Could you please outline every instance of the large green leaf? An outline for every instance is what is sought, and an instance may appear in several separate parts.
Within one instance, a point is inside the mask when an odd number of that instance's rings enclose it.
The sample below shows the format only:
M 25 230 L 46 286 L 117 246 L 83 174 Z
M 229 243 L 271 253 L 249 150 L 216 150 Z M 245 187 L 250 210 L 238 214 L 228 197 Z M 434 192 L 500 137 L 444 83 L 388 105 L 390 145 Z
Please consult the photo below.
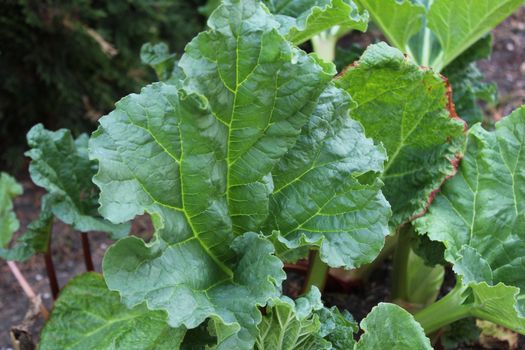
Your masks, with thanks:
M 160 311 L 149 311 L 144 304 L 128 309 L 121 303 L 118 293 L 112 292 L 108 290 L 101 275 L 94 273 L 87 273 L 73 279 L 61 292 L 60 296 L 55 305 L 52 313 L 41 334 L 41 341 L 39 346 L 40 350 L 55 349 L 81 350 L 88 349 L 171 349 L 178 349 L 185 332 L 184 328 L 178 329 L 170 328 L 166 322 L 166 314 Z
M 348 117 L 348 111 L 356 106 L 347 93 L 331 85 L 321 96 L 310 121 L 304 128 L 294 147 L 280 161 L 272 171 L 274 187 L 270 203 L 270 214 L 266 231 L 280 230 L 279 241 L 290 249 L 299 248 L 305 245 L 319 247 L 322 260 L 334 267 L 354 268 L 372 261 L 383 247 L 384 236 L 388 234 L 388 221 L 390 209 L 380 190 L 382 184 L 376 177 L 381 172 L 386 155 L 383 148 L 374 146 L 373 142 L 365 137 L 361 125 Z
M 335 72 L 333 65 L 320 66 L 314 58 L 291 46 L 276 30 L 279 25 L 256 1 L 238 2 L 226 3 L 217 9 L 209 21 L 210 31 L 202 33 L 186 47 L 186 54 L 181 58 L 180 65 L 187 75 L 189 88 L 208 98 L 211 110 L 226 132 L 220 141 L 226 141 L 226 198 L 235 233 L 256 230 L 268 214 L 268 197 L 272 186 L 268 175 L 275 164 L 294 143 L 302 127 L 306 123 L 325 84 Z
M 351 30 L 366 31 L 368 23 L 368 12 L 360 13 L 355 3 L 351 0 L 303 0 L 299 1 L 281 0 L 265 0 L 264 2 L 282 25 L 281 32 L 285 33 L 287 38 L 292 42 L 296 44 L 300 44 L 325 31 L 330 30 L 335 36 L 340 36 Z
M 430 208 L 428 214 L 416 221 L 416 227 L 420 233 L 427 233 L 430 239 L 442 242 L 446 245 L 445 258 L 454 265 L 455 272 L 462 277 L 462 284 L 470 287 L 470 293 L 474 295 L 474 301 L 470 300 L 476 316 L 490 320 L 521 332 L 525 331 L 523 292 L 525 285 L 525 274 L 523 270 L 525 251 L 525 219 L 524 215 L 525 191 L 525 161 L 522 156 L 525 146 L 525 107 L 522 107 L 506 118 L 496 124 L 496 132 L 485 131 L 478 123 L 470 130 L 466 155 L 462 161 L 457 175 L 444 186 Z
M 410 0 L 358 0 L 361 5 L 369 12 L 373 20 L 380 28 L 390 43 L 404 52 L 410 51 L 409 42 L 410 38 L 420 31 L 423 25 L 423 18 L 425 14 L 425 7 Z
M 268 198 L 272 188 L 270 172 L 277 161 L 292 146 L 309 116 L 322 89 L 331 78 L 333 66 L 320 66 L 314 58 L 292 47 L 276 30 L 278 24 L 257 1 L 228 1 L 216 10 L 209 21 L 210 30 L 201 34 L 188 45 L 180 64 L 188 77 L 184 88 L 158 83 L 144 88 L 140 95 L 130 95 L 118 103 L 115 111 L 100 120 L 100 129 L 93 135 L 90 146 L 92 157 L 98 160 L 100 169 L 94 180 L 101 189 L 101 213 L 113 222 L 124 222 L 145 211 L 152 215 L 157 231 L 155 240 L 147 245 L 137 238 L 125 238 L 108 250 L 103 266 L 110 289 L 119 291 L 128 306 L 147 300 L 149 308 L 167 310 L 170 325 L 194 328 L 211 317 L 227 325 L 238 325 L 230 337 L 239 349 L 251 348 L 255 339 L 256 325 L 262 316 L 257 308 L 279 293 L 280 282 L 284 279 L 281 260 L 272 256 L 274 249 L 270 242 L 254 233 L 244 233 L 258 227 L 268 214 Z
M 470 0 L 434 0 L 427 15 L 428 23 L 428 28 L 435 34 L 441 45 L 442 53 L 437 58 L 433 66 L 439 71 L 446 66 L 484 36 L 498 24 L 515 11 L 520 6 L 524 4 L 524 0 L 478 0 L 474 1 Z
M 45 201 L 54 215 L 62 221 L 73 226 L 77 230 L 82 232 L 93 231 L 99 231 L 108 232 L 112 238 L 120 238 L 126 235 L 130 229 L 128 224 L 115 225 L 100 217 L 97 211 L 98 191 L 92 182 L 92 178 L 96 171 L 96 164 L 89 160 L 87 152 L 88 139 L 87 135 L 83 135 L 74 141 L 69 130 L 63 129 L 53 132 L 47 130 L 39 123 L 29 131 L 27 137 L 31 149 L 25 154 L 32 159 L 29 170 L 32 179 L 34 183 L 46 189 Z
M 384 303 L 381 303 L 374 308 L 360 324 L 364 332 L 359 341 L 355 346 L 355 350 L 369 350 L 384 349 L 407 350 L 432 350 L 431 345 L 422 328 L 414 319 L 412 315 L 397 305 Z
M 23 190 L 21 185 L 17 183 L 15 179 L 7 174 L 2 172 L 0 175 L 0 249 L 6 246 L 11 241 L 13 233 L 19 228 L 19 222 L 13 210 L 13 199 L 22 194 Z
M 99 160 L 100 170 L 94 180 L 101 188 L 101 212 L 114 221 L 125 221 L 145 210 L 152 214 L 157 231 L 157 239 L 149 245 L 134 237 L 123 239 L 108 250 L 102 266 L 110 289 L 119 291 L 128 307 L 147 300 L 149 308 L 167 310 L 171 326 L 194 328 L 210 316 L 216 316 L 226 323 L 238 322 L 245 327 L 253 327 L 261 317 L 256 307 L 277 293 L 276 285 L 283 279 L 282 263 L 271 255 L 273 248 L 270 243 L 254 234 L 246 234 L 233 241 L 232 223 L 227 213 L 225 170 L 226 129 L 208 108 L 203 98 L 193 94 L 188 94 L 174 86 L 158 83 L 143 89 L 142 94 L 129 96 L 117 104 L 117 110 L 101 120 L 101 127 L 94 135 L 91 142 L 92 155 Z
M 427 69 L 423 69 L 406 59 L 401 52 L 382 43 L 369 47 L 355 66 L 349 68 L 337 81 L 338 86 L 349 92 L 359 106 L 351 112 L 351 116 L 362 124 L 368 137 L 383 143 L 389 157 L 382 176 L 385 185 L 383 192 L 392 206 L 393 214 L 391 225 L 395 228 L 423 213 L 429 204 L 433 193 L 439 188 L 445 179 L 455 173 L 454 164 L 461 155 L 464 141 L 464 122 L 456 119 L 454 111 L 450 110 L 446 83 L 440 76 Z

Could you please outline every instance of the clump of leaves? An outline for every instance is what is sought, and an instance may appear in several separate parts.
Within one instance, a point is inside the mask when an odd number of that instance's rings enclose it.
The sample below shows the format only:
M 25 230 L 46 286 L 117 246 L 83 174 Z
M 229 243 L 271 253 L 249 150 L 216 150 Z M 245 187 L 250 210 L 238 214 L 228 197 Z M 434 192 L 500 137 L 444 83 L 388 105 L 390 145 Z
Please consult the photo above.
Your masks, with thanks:
M 92 179 L 99 189 L 100 215 L 117 226 L 145 213 L 151 216 L 156 232 L 149 243 L 135 237 L 124 237 L 109 248 L 103 262 L 105 285 L 98 275 L 88 274 L 73 280 L 65 290 L 43 332 L 41 348 L 52 348 L 59 342 L 69 348 L 150 347 L 177 349 L 376 349 L 381 348 L 432 349 L 427 335 L 462 318 L 478 317 L 525 333 L 520 281 L 523 219 L 520 197 L 523 184 L 520 154 L 525 138 L 525 106 L 498 124 L 495 132 L 487 132 L 478 124 L 465 133 L 465 125 L 455 114 L 449 85 L 439 74 L 408 59 L 400 51 L 382 43 L 368 48 L 359 61 L 334 80 L 335 66 L 297 48 L 298 43 L 319 34 L 320 20 L 328 15 L 326 27 L 334 25 L 331 11 L 338 6 L 356 7 L 345 1 L 330 1 L 304 10 L 297 19 L 274 2 L 262 3 L 255 0 L 227 0 L 209 17 L 209 29 L 191 41 L 178 62 L 164 46 L 145 46 L 142 58 L 154 67 L 162 80 L 120 100 L 114 111 L 101 119 L 99 128 L 88 141 L 89 164 L 99 168 Z M 358 325 L 347 312 L 325 308 L 315 287 L 295 301 L 282 295 L 281 285 L 286 276 L 282 266 L 316 251 L 320 261 L 332 267 L 355 268 L 371 262 L 380 252 L 389 232 L 397 232 L 398 242 L 394 261 L 402 273 L 396 297 L 413 298 L 429 305 L 413 315 L 399 306 L 380 302 Z M 456 287 L 439 301 L 432 303 L 443 276 L 443 259 L 452 264 L 458 279 Z M 419 240 L 421 257 L 410 253 L 416 234 L 425 236 Z M 346 25 L 363 28 L 364 15 Z M 426 256 L 429 246 L 441 248 L 438 256 Z M 431 293 L 417 289 L 426 282 L 432 284 Z M 64 196 L 68 206 L 75 206 L 74 196 Z

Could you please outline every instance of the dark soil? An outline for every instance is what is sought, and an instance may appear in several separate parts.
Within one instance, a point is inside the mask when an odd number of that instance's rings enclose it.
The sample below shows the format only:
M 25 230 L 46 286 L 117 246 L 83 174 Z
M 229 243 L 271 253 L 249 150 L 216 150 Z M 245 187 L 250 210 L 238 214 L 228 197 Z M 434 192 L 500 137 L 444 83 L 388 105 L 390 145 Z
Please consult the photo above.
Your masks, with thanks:
M 480 63 L 480 68 L 486 75 L 488 81 L 496 82 L 499 88 L 500 102 L 497 106 L 488 107 L 488 113 L 494 120 L 498 120 L 525 103 L 525 6 L 519 12 L 508 19 L 494 31 L 495 40 L 493 57 Z M 386 264 L 372 276 L 370 283 L 366 289 L 357 286 L 348 294 L 329 292 L 324 295 L 325 303 L 349 310 L 358 320 L 363 318 L 372 307 L 380 301 L 388 300 L 389 275 L 389 265 Z M 29 304 L 23 292 L 10 272 L 6 264 L 0 261 L 0 350 L 10 349 L 9 331 L 10 327 L 22 321 Z M 55 223 L 52 247 L 53 257 L 60 286 L 64 286 L 70 278 L 85 271 L 80 238 L 78 234 L 62 223 Z M 50 309 L 53 304 L 42 256 L 36 256 L 26 262 L 18 264 L 21 271 L 36 292 L 41 295 L 46 306 Z M 21 222 L 21 233 L 38 214 L 39 202 L 43 192 L 22 176 L 22 182 L 25 191 L 24 195 L 15 200 L 15 209 Z M 95 269 L 99 271 L 104 252 L 111 243 L 103 233 L 89 234 Z M 285 289 L 291 296 L 300 293 L 303 275 L 298 272 L 290 273 Z M 151 223 L 145 217 L 134 222 L 132 233 L 146 237 L 151 230 Z M 380 37 L 378 33 L 354 38 L 363 43 L 369 43 Z M 520 349 L 525 349 L 525 343 L 520 340 Z M 462 349 L 480 349 L 480 345 L 476 346 Z M 450 288 L 453 282 L 448 282 L 444 288 Z M 39 328 L 42 324 L 37 324 L 34 328 Z

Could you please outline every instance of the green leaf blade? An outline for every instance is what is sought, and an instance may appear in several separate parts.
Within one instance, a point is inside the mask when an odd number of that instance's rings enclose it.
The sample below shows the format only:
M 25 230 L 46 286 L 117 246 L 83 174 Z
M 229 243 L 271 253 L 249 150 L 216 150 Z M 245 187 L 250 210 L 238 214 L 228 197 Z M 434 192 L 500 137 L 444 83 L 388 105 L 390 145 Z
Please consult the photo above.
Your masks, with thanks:
M 19 227 L 19 222 L 13 210 L 13 199 L 23 193 L 23 189 L 21 185 L 17 183 L 15 179 L 9 175 L 2 172 L 0 175 L 0 248 L 4 247 L 11 241 L 13 234 Z
M 338 37 L 351 30 L 366 31 L 368 23 L 368 14 L 366 11 L 361 13 L 355 3 L 351 0 L 307 0 L 290 2 L 285 0 L 283 1 L 265 1 L 268 5 L 273 14 L 277 15 L 277 20 L 281 22 L 284 27 L 279 30 L 285 33 L 288 40 L 298 45 L 326 31 L 330 31 L 334 36 Z
M 72 226 L 81 232 L 98 231 L 108 232 L 112 238 L 117 239 L 123 237 L 128 233 L 130 226 L 126 224 L 115 225 L 101 218 L 97 212 L 97 191 L 91 180 L 96 171 L 95 164 L 89 160 L 87 152 L 88 137 L 84 135 L 75 140 L 67 129 L 63 129 L 53 132 L 47 130 L 39 123 L 29 131 L 27 136 L 30 149 L 26 154 L 32 159 L 29 170 L 32 179 L 35 184 L 49 191 L 46 195 L 49 207 L 53 214 L 62 221 Z
M 310 121 L 304 128 L 294 147 L 281 159 L 272 172 L 275 189 L 270 198 L 270 216 L 266 226 L 268 232 L 276 230 L 280 231 L 279 241 L 292 249 L 307 246 L 319 247 L 323 261 L 334 267 L 354 268 L 375 259 L 384 243 L 384 238 L 388 233 L 387 219 L 390 214 L 390 209 L 381 192 L 381 184 L 376 178 L 382 170 L 386 156 L 383 148 L 375 146 L 371 140 L 366 138 L 362 126 L 348 117 L 348 110 L 355 107 L 349 95 L 331 85 L 322 94 Z
M 409 40 L 414 35 L 423 27 L 423 18 L 426 12 L 425 7 L 409 0 L 398 1 L 396 0 L 359 0 L 359 2 L 364 8 L 370 12 L 372 19 L 381 29 L 391 44 L 397 47 L 401 51 L 406 52 L 409 47 Z
M 374 308 L 361 323 L 360 326 L 365 332 L 355 346 L 355 350 L 395 349 L 404 350 L 420 349 L 431 350 L 430 340 L 426 336 L 420 324 L 415 321 L 412 315 L 397 305 L 385 303 L 381 303 Z
M 525 176 L 521 170 L 525 164 L 521 154 L 525 146 L 525 108 L 522 107 L 496 124 L 496 132 L 487 132 L 478 124 L 470 129 L 466 155 L 462 161 L 457 175 L 445 185 L 431 207 L 428 214 L 415 222 L 417 230 L 422 234 L 427 234 L 430 239 L 442 242 L 446 245 L 445 258 L 454 265 L 455 272 L 462 277 L 462 283 L 469 287 L 476 299 L 468 305 L 477 311 L 480 306 L 479 316 L 523 333 L 524 320 L 522 291 L 525 286 L 522 270 L 525 247 L 523 243 L 523 228 L 525 223 L 523 209 Z M 490 297 L 490 307 L 487 301 L 476 302 Z M 496 290 L 500 290 L 500 296 L 496 296 Z
M 438 189 L 445 180 L 456 172 L 454 163 L 462 156 L 464 138 L 464 123 L 456 118 L 454 112 L 450 110 L 446 83 L 440 76 L 427 69 L 423 69 L 406 59 L 401 52 L 381 43 L 369 47 L 355 66 L 349 67 L 337 81 L 338 86 L 349 92 L 359 106 L 351 112 L 351 116 L 362 124 L 368 137 L 383 143 L 389 158 L 386 163 L 382 178 L 385 184 L 383 191 L 392 208 L 393 214 L 390 224 L 394 230 L 400 225 L 424 213 L 429 204 L 433 192 Z
M 268 197 L 271 190 L 266 178 L 279 158 L 285 154 L 292 145 L 315 105 L 315 101 L 335 71 L 332 65 L 320 65 L 319 61 L 292 47 L 277 31 L 279 24 L 255 1 L 242 2 L 228 1 L 218 8 L 209 20 L 211 30 L 200 35 L 188 45 L 186 54 L 181 58 L 180 65 L 188 78 L 188 88 L 208 98 L 212 113 L 228 128 L 227 145 L 227 201 L 235 232 L 240 233 L 256 230 L 268 214 Z
M 442 53 L 432 65 L 437 71 L 441 70 L 484 36 L 498 24 L 515 11 L 519 6 L 523 5 L 523 0 L 485 0 L 475 1 L 435 0 L 429 10 L 427 15 L 428 21 L 428 26 L 438 38 L 442 48 Z
M 178 349 L 186 330 L 182 328 L 176 329 L 167 326 L 165 313 L 158 311 L 150 311 L 143 304 L 128 310 L 120 301 L 118 294 L 108 290 L 101 275 L 94 273 L 87 273 L 72 280 L 63 290 L 53 309 L 50 319 L 42 331 L 39 349 L 102 349 L 143 349 L 147 348 L 164 349 Z

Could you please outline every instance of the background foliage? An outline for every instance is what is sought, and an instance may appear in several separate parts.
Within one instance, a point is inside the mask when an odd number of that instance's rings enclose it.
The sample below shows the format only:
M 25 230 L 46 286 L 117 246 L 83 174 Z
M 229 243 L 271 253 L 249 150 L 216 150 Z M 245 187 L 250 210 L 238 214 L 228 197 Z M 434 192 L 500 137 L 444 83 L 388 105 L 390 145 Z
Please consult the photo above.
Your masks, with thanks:
M 51 129 L 66 127 L 77 133 L 92 130 L 98 117 L 112 109 L 114 102 L 153 79 L 152 72 L 140 63 L 140 46 L 147 41 L 167 41 L 175 51 L 180 52 L 188 41 L 203 27 L 205 20 L 196 10 L 204 0 L 173 0 L 169 1 L 127 0 L 98 1 L 92 0 L 0 0 L 0 150 L 0 168 L 11 168 L 21 163 L 25 146 L 25 134 L 34 123 L 42 122 Z

